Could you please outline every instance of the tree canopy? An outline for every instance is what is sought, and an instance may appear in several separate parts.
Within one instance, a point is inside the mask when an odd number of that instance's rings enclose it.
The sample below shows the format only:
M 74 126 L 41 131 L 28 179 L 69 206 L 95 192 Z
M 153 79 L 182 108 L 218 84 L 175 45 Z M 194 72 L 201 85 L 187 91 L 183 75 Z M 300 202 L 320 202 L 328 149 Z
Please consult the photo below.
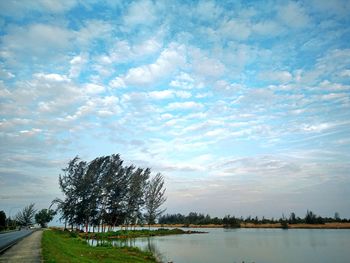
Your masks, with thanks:
M 149 214 L 149 204 L 153 203 L 151 212 L 153 221 L 160 215 L 162 210 L 159 210 L 159 206 L 165 202 L 164 194 L 165 190 L 163 177 L 158 173 L 152 180 L 150 168 L 142 168 L 131 165 L 125 165 L 118 154 L 112 154 L 114 155 L 98 157 L 90 162 L 83 161 L 78 156 L 70 160 L 67 167 L 63 169 L 63 174 L 59 176 L 59 185 L 61 190 L 64 195 L 64 199 L 60 199 L 56 198 L 52 203 L 57 205 L 57 209 L 61 214 L 61 219 L 71 226 L 76 225 L 85 225 L 87 232 L 89 226 L 104 226 L 102 225 L 114 226 L 122 224 L 130 224 L 143 223 L 145 216 L 145 212 Z M 150 189 L 156 187 L 154 194 L 150 194 Z
M 31 203 L 31 204 L 27 206 L 20 211 L 16 214 L 15 219 L 20 226 L 28 226 L 32 224 L 33 224 L 33 222 L 34 216 L 36 211 L 34 207 L 34 203 Z
M 35 215 L 35 219 L 36 223 L 41 224 L 39 225 L 43 228 L 47 227 L 47 223 L 49 223 L 53 218 L 55 214 L 55 211 L 50 209 L 43 209 L 36 213 Z
M 0 213 L 0 231 L 4 229 L 5 229 L 6 225 L 6 216 L 5 212 L 1 210 Z

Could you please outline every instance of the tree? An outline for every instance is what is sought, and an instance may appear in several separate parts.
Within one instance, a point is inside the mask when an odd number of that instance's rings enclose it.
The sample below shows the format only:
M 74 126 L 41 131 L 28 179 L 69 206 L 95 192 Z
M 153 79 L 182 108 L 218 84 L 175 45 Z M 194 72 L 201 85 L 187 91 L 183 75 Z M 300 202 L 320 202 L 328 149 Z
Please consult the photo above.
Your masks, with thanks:
M 4 211 L 0 211 L 0 231 L 5 229 L 6 227 L 6 215 Z
M 80 161 L 80 158 L 77 156 L 68 163 L 68 167 L 63 169 L 64 175 L 59 175 L 59 185 L 62 191 L 65 195 L 65 200 L 59 200 L 57 199 L 53 201 L 59 204 L 58 208 L 62 210 L 64 217 L 65 221 L 69 223 L 72 229 L 74 224 L 82 224 L 84 221 L 84 215 L 81 209 L 81 200 L 82 202 L 81 194 L 83 190 L 82 187 L 82 183 L 87 164 L 83 161 Z
M 22 211 L 18 212 L 16 216 L 15 215 L 15 219 L 20 226 L 28 226 L 32 224 L 33 224 L 33 219 L 36 211 L 34 208 L 35 203 L 32 203 L 24 208 Z
M 42 209 L 36 214 L 35 215 L 35 219 L 36 223 L 40 224 L 42 228 L 43 228 L 47 227 L 47 223 L 49 223 L 53 218 L 55 214 L 55 211 L 50 209 Z
M 99 218 L 97 221 L 103 220 L 106 223 L 112 226 L 118 225 L 124 223 L 126 215 L 126 196 L 128 191 L 129 179 L 131 175 L 131 172 L 129 168 L 125 168 L 122 166 L 123 162 L 118 155 L 112 155 L 107 157 L 105 164 L 101 170 L 101 174 L 99 177 L 99 187 L 100 191 L 98 200 L 99 204 L 99 212 L 98 210 Z
M 81 161 L 78 156 L 68 162 L 68 166 L 63 169 L 64 174 L 59 176 L 59 185 L 64 195 L 63 199 L 56 198 L 51 205 L 57 204 L 56 211 L 60 211 L 61 215 L 61 219 L 65 220 L 65 226 L 70 223 L 72 230 L 74 225 L 80 228 L 85 224 L 85 231 L 88 231 L 88 226 L 96 227 L 102 226 L 104 232 L 105 226 L 109 227 L 124 224 L 134 224 L 144 219 L 142 213 L 145 206 L 147 189 L 149 184 L 150 169 L 137 168 L 133 165 L 123 166 L 123 162 L 118 154 L 112 154 L 114 155 L 98 157 L 90 162 Z M 159 210 L 157 206 L 155 212 L 157 218 Z M 165 202 L 164 190 L 161 196 Z
M 238 228 L 240 227 L 240 223 L 238 219 L 233 216 L 232 218 L 230 215 L 226 215 L 223 219 L 222 222 L 225 228 Z
M 147 186 L 145 198 L 145 206 L 146 212 L 145 216 L 148 224 L 153 224 L 155 223 L 155 219 L 162 214 L 165 210 L 161 210 L 159 209 L 162 204 L 166 201 L 166 197 L 164 196 L 165 192 L 164 185 L 164 179 L 163 177 L 159 172 L 155 177 L 151 179 L 151 180 Z
M 336 222 L 337 220 L 337 222 L 341 220 L 340 217 L 339 213 L 337 212 L 335 212 L 334 218 Z
M 316 215 L 311 211 L 307 210 L 307 213 L 305 217 L 305 223 L 310 224 L 315 224 L 316 220 Z
M 126 196 L 126 216 L 127 224 L 131 223 L 132 224 L 136 224 L 137 220 L 142 221 L 142 216 L 141 209 L 145 204 L 145 194 L 147 185 L 147 181 L 150 175 L 150 168 L 143 169 L 138 167 L 135 171 L 132 167 L 131 177 L 130 175 L 129 184 L 128 190 Z
M 292 224 L 296 224 L 297 222 L 296 216 L 294 212 L 293 211 L 290 215 L 289 219 L 289 223 Z

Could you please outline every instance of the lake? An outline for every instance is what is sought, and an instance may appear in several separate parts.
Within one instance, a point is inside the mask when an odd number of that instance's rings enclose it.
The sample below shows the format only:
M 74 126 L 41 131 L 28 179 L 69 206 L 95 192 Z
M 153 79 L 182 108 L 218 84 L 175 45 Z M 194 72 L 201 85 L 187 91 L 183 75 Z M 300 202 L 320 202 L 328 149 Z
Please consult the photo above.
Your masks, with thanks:
M 191 230 L 207 231 L 207 234 L 176 235 L 134 239 L 113 241 L 114 245 L 119 246 L 125 245 L 138 247 L 144 250 L 151 250 L 162 262 L 187 263 L 239 263 L 243 262 L 248 263 L 278 263 L 282 262 L 289 263 L 321 262 L 334 263 L 346 263 L 350 262 L 350 230 L 307 229 L 291 229 L 287 230 L 277 229 L 193 229 Z

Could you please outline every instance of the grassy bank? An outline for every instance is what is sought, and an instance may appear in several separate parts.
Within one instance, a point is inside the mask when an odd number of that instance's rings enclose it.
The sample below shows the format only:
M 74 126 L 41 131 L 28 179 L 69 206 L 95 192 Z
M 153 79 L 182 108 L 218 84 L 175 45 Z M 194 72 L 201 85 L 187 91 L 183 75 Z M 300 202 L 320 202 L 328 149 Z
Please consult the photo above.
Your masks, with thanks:
M 154 236 L 176 235 L 183 234 L 193 234 L 204 233 L 206 232 L 192 231 L 186 231 L 179 229 L 168 229 L 160 228 L 156 230 L 141 229 L 143 230 L 125 230 L 113 231 L 102 233 L 89 233 L 88 236 L 90 238 L 107 238 L 109 239 L 126 238 L 149 237 Z M 84 233 L 80 233 L 81 238 L 87 235 Z
M 104 247 L 91 247 L 81 238 L 74 233 L 66 232 L 56 229 L 44 231 L 42 241 L 42 253 L 44 262 L 56 263 L 63 262 L 87 262 L 91 263 L 96 262 L 102 262 L 145 263 L 156 262 L 156 261 L 152 254 L 148 252 L 143 252 L 136 248 L 126 248 Z

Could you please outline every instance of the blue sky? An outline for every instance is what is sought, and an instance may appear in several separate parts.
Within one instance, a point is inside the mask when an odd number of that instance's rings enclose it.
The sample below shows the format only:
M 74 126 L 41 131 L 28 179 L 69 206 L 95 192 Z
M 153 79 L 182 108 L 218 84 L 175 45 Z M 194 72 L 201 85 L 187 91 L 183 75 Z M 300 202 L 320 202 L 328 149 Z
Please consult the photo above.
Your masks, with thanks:
M 58 186 L 58 175 L 67 162 L 76 155 L 88 161 L 98 156 L 118 153 L 128 162 L 160 172 L 165 176 L 168 200 L 166 204 L 168 213 L 196 211 L 222 216 L 226 214 L 237 215 L 279 216 L 293 212 L 302 217 L 308 208 L 318 214 L 332 216 L 337 211 L 341 216 L 350 217 L 350 70 L 350 1 L 155 1 L 84 1 L 74 0 L 58 1 L 39 0 L 35 1 L 0 1 L 0 208 L 11 214 L 30 202 L 35 202 L 38 209 L 47 207 L 52 199 L 61 195 Z

